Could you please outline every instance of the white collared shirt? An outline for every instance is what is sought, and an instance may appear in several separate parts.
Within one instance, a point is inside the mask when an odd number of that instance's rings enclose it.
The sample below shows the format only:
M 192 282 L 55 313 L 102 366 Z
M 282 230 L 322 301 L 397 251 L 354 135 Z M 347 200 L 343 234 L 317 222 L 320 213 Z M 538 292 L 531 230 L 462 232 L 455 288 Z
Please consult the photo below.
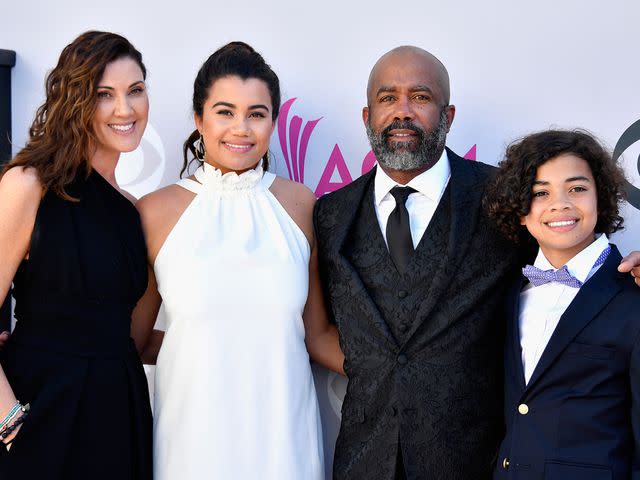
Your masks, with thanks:
M 528 383 L 562 315 L 578 293 L 579 288 L 575 288 L 555 282 L 551 282 L 535 287 L 530 283 L 520 292 L 519 325 L 520 341 L 525 382 Z M 601 253 L 606 249 L 609 244 L 607 236 L 603 234 L 587 247 L 566 263 L 568 272 L 584 284 L 601 266 L 593 267 Z M 543 270 L 555 269 L 540 250 L 533 265 Z
M 413 187 L 417 191 L 409 195 L 405 205 L 408 210 L 411 234 L 414 248 L 416 248 L 426 229 L 431 220 L 450 178 L 450 167 L 446 151 L 445 149 L 434 166 L 414 178 L 406 185 L 399 185 Z M 399 184 L 389 177 L 380 167 L 376 166 L 377 170 L 375 175 L 374 190 L 374 204 L 377 218 L 386 244 L 386 229 L 388 218 L 396 205 L 395 198 L 389 193 L 392 188 Z

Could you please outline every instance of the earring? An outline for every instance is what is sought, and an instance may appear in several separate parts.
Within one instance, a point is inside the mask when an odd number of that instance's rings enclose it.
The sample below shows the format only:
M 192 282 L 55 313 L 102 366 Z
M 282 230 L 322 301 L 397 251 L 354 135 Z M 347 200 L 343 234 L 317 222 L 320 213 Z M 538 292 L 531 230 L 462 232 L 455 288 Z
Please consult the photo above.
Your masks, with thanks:
M 194 143 L 194 148 L 195 158 L 198 160 L 204 160 L 206 152 L 206 151 L 204 142 L 202 134 Z

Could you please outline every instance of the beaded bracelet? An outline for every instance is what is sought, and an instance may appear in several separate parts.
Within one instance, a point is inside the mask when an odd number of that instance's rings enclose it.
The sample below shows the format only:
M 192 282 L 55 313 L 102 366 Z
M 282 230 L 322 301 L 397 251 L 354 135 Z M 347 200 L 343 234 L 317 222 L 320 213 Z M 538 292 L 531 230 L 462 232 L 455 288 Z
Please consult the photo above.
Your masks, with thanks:
M 17 419 L 0 434 L 0 440 L 4 441 L 7 437 L 11 435 L 16 428 L 24 422 L 29 413 L 30 405 L 26 403 L 21 409 L 24 414 Z
M 22 406 L 19 401 L 16 401 L 16 402 L 7 414 L 0 424 L 0 431 L 2 431 L 22 407 Z

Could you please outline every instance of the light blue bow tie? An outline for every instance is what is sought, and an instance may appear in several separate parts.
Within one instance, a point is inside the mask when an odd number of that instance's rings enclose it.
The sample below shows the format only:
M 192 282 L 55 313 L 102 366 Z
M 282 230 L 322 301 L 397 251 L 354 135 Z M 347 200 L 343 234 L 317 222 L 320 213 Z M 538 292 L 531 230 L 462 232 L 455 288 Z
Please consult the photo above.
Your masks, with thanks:
M 527 277 L 531 284 L 537 287 L 544 284 L 554 282 L 566 285 L 575 288 L 580 288 L 583 283 L 573 276 L 568 270 L 566 265 L 557 270 L 549 269 L 551 270 L 543 270 L 531 265 L 528 265 L 522 269 L 523 275 Z
M 532 265 L 528 265 L 522 269 L 523 275 L 529 280 L 531 284 L 537 287 L 544 284 L 554 282 L 566 285 L 575 288 L 579 288 L 584 284 L 572 275 L 568 270 L 566 265 L 557 270 L 543 270 Z M 602 252 L 594 264 L 592 269 L 603 264 L 612 249 L 609 245 Z

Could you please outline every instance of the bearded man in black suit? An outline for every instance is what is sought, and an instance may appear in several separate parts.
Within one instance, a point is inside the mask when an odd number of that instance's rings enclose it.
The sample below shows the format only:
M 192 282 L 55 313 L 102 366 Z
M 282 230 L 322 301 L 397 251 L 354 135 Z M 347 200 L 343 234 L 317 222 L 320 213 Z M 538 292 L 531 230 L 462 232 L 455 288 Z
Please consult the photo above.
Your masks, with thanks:
M 321 274 L 326 300 L 339 331 L 341 347 L 345 354 L 344 368 L 349 380 L 342 410 L 342 422 L 334 457 L 334 480 L 477 480 L 490 479 L 503 429 L 502 358 L 505 322 L 502 316 L 502 298 L 511 278 L 519 277 L 518 269 L 534 252 L 522 252 L 496 232 L 481 207 L 484 189 L 493 175 L 494 167 L 463 159 L 444 146 L 456 109 L 449 102 L 449 78 L 445 66 L 435 57 L 422 49 L 407 46 L 397 48 L 380 57 L 370 74 L 363 120 L 379 165 L 346 187 L 320 198 L 314 212 Z M 631 271 L 640 286 L 640 253 L 634 252 L 625 258 L 619 271 Z
M 481 207 L 482 194 L 494 167 L 463 159 L 445 147 L 446 136 L 454 119 L 455 107 L 449 104 L 449 76 L 443 64 L 431 54 L 415 47 L 399 47 L 384 55 L 375 65 L 369 78 L 363 118 L 378 166 L 346 187 L 319 199 L 314 215 L 322 279 L 329 308 L 337 324 L 345 360 L 344 367 L 349 380 L 342 412 L 342 422 L 334 459 L 334 480 L 450 479 L 473 480 L 489 478 L 502 431 L 502 382 L 503 320 L 497 315 L 507 276 L 519 265 L 518 251 L 492 228 Z

